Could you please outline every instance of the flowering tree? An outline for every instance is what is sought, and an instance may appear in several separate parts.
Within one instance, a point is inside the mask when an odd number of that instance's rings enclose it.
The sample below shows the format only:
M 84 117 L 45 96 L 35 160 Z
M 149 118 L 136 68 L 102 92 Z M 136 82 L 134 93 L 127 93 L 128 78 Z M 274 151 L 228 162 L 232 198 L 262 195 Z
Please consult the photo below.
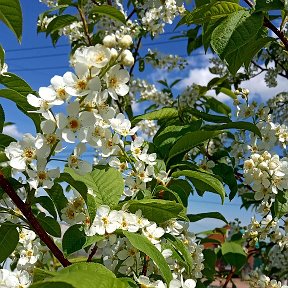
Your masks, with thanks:
M 25 134 L 20 141 L 1 133 L 0 216 L 0 263 L 0 287 L 101 287 L 106 288 L 137 287 L 180 288 L 206 287 L 223 272 L 215 269 L 216 259 L 223 261 L 231 270 L 224 272 L 226 279 L 223 287 L 227 287 L 234 274 L 239 274 L 251 255 L 257 253 L 256 244 L 263 248 L 264 268 L 251 274 L 250 287 L 283 287 L 281 281 L 287 277 L 288 229 L 287 213 L 288 161 L 284 156 L 288 139 L 288 127 L 272 122 L 270 107 L 250 101 L 248 90 L 240 87 L 241 78 L 237 72 L 244 63 L 247 70 L 250 64 L 263 68 L 259 51 L 277 48 L 287 58 L 288 44 L 285 31 L 288 10 L 286 1 L 257 1 L 256 6 L 248 0 L 245 7 L 234 1 L 196 1 L 196 7 L 189 12 L 180 1 L 144 1 L 52 0 L 44 1 L 49 7 L 48 11 L 39 16 L 38 31 L 50 35 L 54 46 L 61 36 L 68 36 L 71 44 L 71 65 L 74 71 L 52 77 L 50 85 L 35 91 L 17 75 L 7 72 L 4 49 L 0 49 L 1 70 L 0 83 L 6 88 L 0 89 L 0 96 L 14 101 L 20 110 L 34 121 L 36 134 Z M 134 77 L 135 66 L 142 72 L 147 64 L 168 69 L 185 68 L 185 61 L 177 56 L 166 57 L 150 49 L 146 54 L 141 52 L 141 40 L 163 34 L 165 25 L 173 23 L 177 17 L 181 19 L 177 25 L 194 26 L 187 32 L 189 52 L 204 45 L 205 50 L 212 49 L 225 64 L 226 73 L 213 79 L 205 86 L 190 86 L 176 98 L 173 88 L 178 82 L 159 81 L 165 87 L 161 92 L 153 85 Z M 208 218 L 226 220 L 219 212 L 206 212 L 199 214 L 187 214 L 188 198 L 193 191 L 200 196 L 209 191 L 218 194 L 222 202 L 240 195 L 246 208 L 253 204 L 262 218 L 261 222 L 253 219 L 242 235 L 236 228 L 223 243 L 199 237 L 189 231 L 189 223 Z M 10 0 L 9 5 L 0 2 L 0 19 L 21 39 L 21 11 L 18 0 Z M 132 101 L 152 101 L 153 105 L 142 115 L 133 115 Z M 235 109 L 206 94 L 212 90 L 226 94 L 234 99 Z M 282 22 L 280 30 L 274 25 L 269 14 L 271 10 L 282 10 Z M 65 146 L 73 147 L 73 152 L 64 161 L 65 167 L 56 165 Z M 271 56 L 276 72 L 287 76 L 287 67 Z M 93 163 L 82 159 L 88 147 L 95 152 Z M 5 122 L 5 111 L 0 108 L 0 128 L 2 132 Z M 207 242 L 214 243 L 215 250 L 204 246 Z M 277 37 L 267 36 L 270 29 Z

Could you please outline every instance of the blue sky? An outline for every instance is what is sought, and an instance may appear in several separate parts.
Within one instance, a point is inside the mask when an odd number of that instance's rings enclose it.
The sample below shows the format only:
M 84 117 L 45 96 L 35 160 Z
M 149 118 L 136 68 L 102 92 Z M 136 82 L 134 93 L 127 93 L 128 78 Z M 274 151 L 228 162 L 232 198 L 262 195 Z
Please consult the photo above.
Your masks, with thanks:
M 36 29 L 36 24 L 38 15 L 46 10 L 46 6 L 40 3 L 36 0 L 32 1 L 26 1 L 22 0 L 22 5 L 24 22 L 22 43 L 20 46 L 12 33 L 2 23 L 0 26 L 0 42 L 6 51 L 6 62 L 9 67 L 9 71 L 18 75 L 25 80 L 36 90 L 41 86 L 48 86 L 51 78 L 55 75 L 63 75 L 69 68 L 68 60 L 69 50 L 68 41 L 64 39 L 60 40 L 56 49 L 52 45 L 50 39 L 45 37 L 45 34 L 37 34 Z M 209 55 L 192 56 L 188 58 L 189 66 L 184 72 L 176 71 L 171 76 L 160 70 L 156 71 L 149 69 L 142 73 L 137 72 L 138 76 L 155 82 L 165 75 L 171 79 L 176 78 L 181 78 L 184 80 L 178 85 L 179 89 L 184 86 L 193 82 L 200 84 L 207 84 L 213 77 L 209 72 Z M 189 212 L 194 214 L 203 212 L 214 211 L 220 211 L 229 221 L 238 218 L 243 219 L 244 224 L 248 223 L 253 213 L 240 210 L 240 203 L 239 199 L 235 199 L 230 203 L 228 199 L 224 205 L 220 205 L 220 197 L 207 192 L 203 198 L 195 196 L 191 197 Z M 0 102 L 3 106 L 6 114 L 6 121 L 15 122 L 17 126 L 13 128 L 13 134 L 28 132 L 34 133 L 33 123 L 28 118 L 16 109 L 15 105 L 11 102 L 0 98 Z M 155 48 L 165 53 L 176 53 L 181 56 L 186 54 L 186 41 L 171 41 L 169 44 L 165 43 L 173 34 L 166 34 L 153 41 L 157 44 L 150 47 Z M 281 91 L 285 90 L 285 82 L 281 82 L 279 86 L 276 90 L 266 88 L 263 77 L 261 77 L 247 83 L 246 87 L 258 94 L 258 98 L 267 99 L 274 95 L 277 91 Z M 219 220 L 206 220 L 192 224 L 193 230 L 197 231 L 206 230 L 222 224 Z M 146 39 L 142 47 L 142 53 L 146 53 L 148 47 L 152 40 Z M 195 54 L 203 54 L 202 49 Z M 172 29 L 168 27 L 167 32 L 171 33 Z M 143 110 L 142 106 L 139 110 Z

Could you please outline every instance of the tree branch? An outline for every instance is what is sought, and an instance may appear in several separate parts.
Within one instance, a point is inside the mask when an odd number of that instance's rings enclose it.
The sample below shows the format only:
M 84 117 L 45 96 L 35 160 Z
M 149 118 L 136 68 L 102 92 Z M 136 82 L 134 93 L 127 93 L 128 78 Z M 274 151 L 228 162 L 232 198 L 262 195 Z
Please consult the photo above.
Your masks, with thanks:
M 49 235 L 48 235 L 39 222 L 32 212 L 31 208 L 23 202 L 7 179 L 6 180 L 0 170 L 0 186 L 11 199 L 14 203 L 19 209 L 25 217 L 29 223 L 29 224 L 42 241 L 43 241 L 53 254 L 64 267 L 71 265 L 71 263 L 64 256 L 62 252 L 57 246 Z
M 92 46 L 93 45 L 90 37 L 89 32 L 88 26 L 86 21 L 85 16 L 81 7 L 77 6 L 77 9 L 79 13 L 82 23 L 83 23 L 84 33 L 87 39 L 90 46 Z
M 223 288 L 225 288 L 229 285 L 228 284 L 231 280 L 236 270 L 236 268 L 234 267 L 232 267 L 230 273 L 229 273 L 223 286 Z
M 136 10 L 135 8 L 134 8 L 131 13 L 130 13 L 126 19 L 127 22 L 134 14 L 135 14 Z
M 96 243 L 93 248 L 92 248 L 90 253 L 86 262 L 92 262 L 93 257 L 96 253 L 98 248 L 97 245 L 97 243 Z
M 135 60 L 132 66 L 132 68 L 131 66 L 129 73 L 131 77 L 133 72 L 133 71 L 135 67 L 136 61 L 136 59 L 138 52 L 139 51 L 142 39 L 142 35 L 138 40 L 135 50 L 133 54 L 133 56 Z
M 252 60 L 251 63 L 255 66 L 261 70 L 261 72 L 254 76 L 256 76 L 260 74 L 260 73 L 265 71 L 269 71 L 269 69 L 263 67 L 259 65 L 259 64 Z M 284 78 L 288 79 L 288 75 L 286 76 L 285 74 L 277 72 L 279 73 L 276 73 L 280 76 L 284 77 Z M 276 61 L 273 59 L 274 60 L 276 65 L 277 65 Z
M 264 18 L 264 26 L 268 28 L 272 31 L 273 31 L 276 36 L 281 40 L 284 45 L 286 50 L 288 51 L 288 40 L 285 36 L 285 35 L 282 30 L 281 32 L 265 15 Z M 252 8 L 254 7 L 254 3 L 252 1 L 248 0 L 244 0 L 244 1 L 248 6 Z

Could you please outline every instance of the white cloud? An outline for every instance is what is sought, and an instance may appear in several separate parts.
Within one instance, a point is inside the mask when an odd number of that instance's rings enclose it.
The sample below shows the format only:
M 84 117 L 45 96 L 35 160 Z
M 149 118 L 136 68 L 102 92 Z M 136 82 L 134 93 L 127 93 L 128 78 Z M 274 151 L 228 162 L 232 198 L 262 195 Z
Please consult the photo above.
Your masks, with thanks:
M 262 101 L 266 101 L 271 98 L 275 96 L 277 94 L 284 91 L 287 91 L 287 79 L 283 77 L 279 76 L 278 75 L 277 81 L 278 79 L 278 85 L 275 87 L 270 88 L 266 86 L 266 84 L 264 80 L 265 75 L 266 74 L 262 73 L 259 75 L 249 80 L 245 81 L 242 82 L 241 87 L 244 88 L 249 89 L 250 92 L 252 97 L 257 97 L 261 98 Z
M 192 67 L 194 66 L 196 68 L 208 67 L 210 63 L 209 61 L 213 56 L 214 55 L 210 53 L 204 54 L 205 53 L 195 56 L 192 55 L 187 57 L 187 61 L 190 66 Z
M 133 101 L 132 104 L 132 109 L 133 113 L 137 115 L 141 113 L 143 113 L 143 106 L 142 108 L 141 103 L 138 103 Z
M 22 134 L 18 129 L 16 125 L 8 125 L 3 128 L 3 134 L 5 134 L 17 139 L 17 138 L 21 138 L 23 136 L 23 132 Z
M 208 68 L 208 66 L 204 68 L 199 68 L 191 69 L 189 72 L 188 76 L 181 81 L 178 86 L 181 89 L 191 85 L 194 83 L 201 85 L 207 85 L 209 81 L 215 77 L 215 75 L 211 74 Z

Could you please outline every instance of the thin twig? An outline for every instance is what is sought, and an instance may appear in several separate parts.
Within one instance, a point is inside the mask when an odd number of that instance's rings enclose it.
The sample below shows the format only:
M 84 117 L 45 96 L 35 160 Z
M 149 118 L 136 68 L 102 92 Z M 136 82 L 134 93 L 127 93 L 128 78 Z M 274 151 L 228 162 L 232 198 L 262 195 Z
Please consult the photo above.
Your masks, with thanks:
M 264 18 L 264 26 L 268 28 L 272 31 L 273 31 L 276 36 L 281 40 L 284 45 L 286 50 L 288 51 L 288 40 L 285 36 L 285 35 L 282 30 L 281 32 L 265 15 Z M 247 5 L 252 8 L 254 7 L 254 3 L 252 1 L 248 0 L 244 0 Z
M 86 262 L 92 262 L 93 257 L 96 253 L 98 248 L 97 245 L 97 244 L 96 242 L 90 253 L 88 257 Z
M 136 10 L 135 8 L 134 8 L 131 13 L 130 13 L 126 19 L 127 22 L 134 14 L 135 14 Z
M 226 288 L 228 284 L 231 280 L 236 270 L 236 268 L 234 267 L 232 267 L 230 273 L 229 273 L 223 286 L 223 288 Z
M 261 72 L 268 71 L 270 70 L 261 66 L 256 62 L 255 61 L 251 61 L 252 64 L 261 70 Z M 281 73 L 277 73 L 278 75 L 283 77 L 287 79 L 288 79 L 288 75 L 286 76 L 285 74 Z M 257 75 L 260 74 L 259 72 Z M 274 59 L 272 60 L 276 61 Z M 276 64 L 277 66 L 277 64 L 275 61 Z
M 136 62 L 136 58 L 138 54 L 138 50 L 139 51 L 142 39 L 142 35 L 138 40 L 137 45 L 133 54 L 133 56 L 135 60 L 132 66 L 132 68 L 131 66 L 129 73 L 131 77 L 133 72 L 133 71 L 135 67 Z
M 6 180 L 1 172 L 0 173 L 0 186 L 11 199 L 27 220 L 35 232 L 39 237 L 46 245 L 53 254 L 64 267 L 71 265 L 71 264 L 68 259 L 65 258 L 62 252 L 57 246 L 49 235 L 48 235 L 39 222 L 32 212 L 31 208 L 23 202 L 7 179 Z
M 82 21 L 84 30 L 84 33 L 87 39 L 90 46 L 92 46 L 93 45 L 91 39 L 90 34 L 89 36 L 89 31 L 88 26 L 86 21 L 85 16 L 81 7 L 77 6 L 78 11 Z

